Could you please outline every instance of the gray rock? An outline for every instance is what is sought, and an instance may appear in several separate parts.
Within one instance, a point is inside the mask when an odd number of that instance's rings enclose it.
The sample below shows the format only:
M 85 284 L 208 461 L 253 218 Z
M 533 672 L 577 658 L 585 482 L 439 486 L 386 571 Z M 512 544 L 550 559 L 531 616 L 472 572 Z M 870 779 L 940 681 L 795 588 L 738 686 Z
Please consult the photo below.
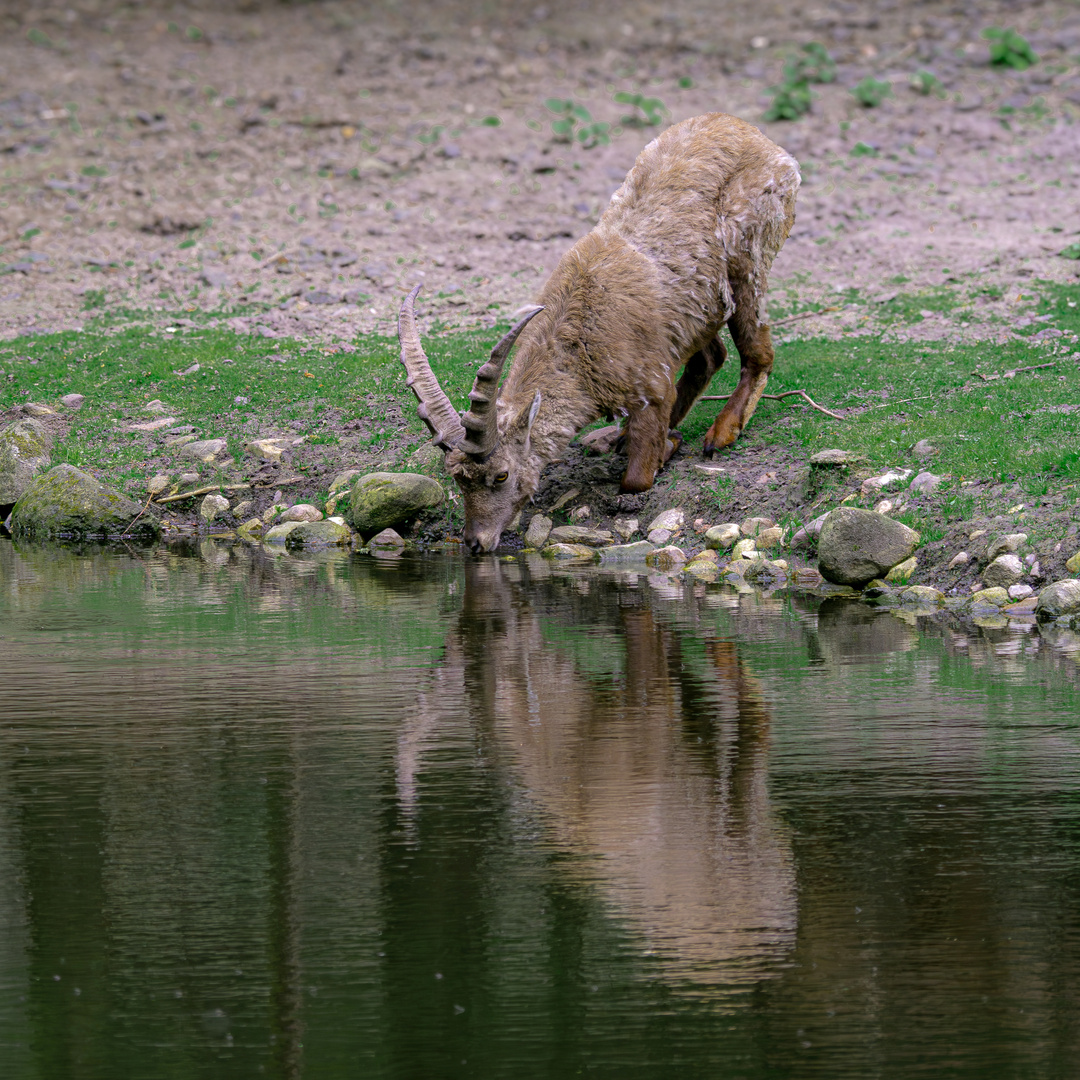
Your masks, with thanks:
M 682 567 L 686 560 L 686 553 L 677 546 L 667 546 L 656 548 L 646 556 L 646 564 L 660 570 L 669 570 Z
M 1035 612 L 1038 621 L 1048 621 L 1063 615 L 1074 615 L 1080 612 L 1080 579 L 1066 579 L 1047 586 L 1039 594 Z
M 655 547 L 661 547 L 668 544 L 674 535 L 670 530 L 664 529 L 655 529 L 648 532 L 647 537 L 648 541 Z
M 49 467 L 52 439 L 42 421 L 29 418 L 19 420 L 0 432 L 0 506 L 12 506 L 30 485 L 34 477 Z
M 349 517 L 356 530 L 366 536 L 409 520 L 425 509 L 438 507 L 445 498 L 443 488 L 435 481 L 421 474 L 377 472 L 365 475 L 354 481 L 351 491 Z
M 912 454 L 918 458 L 923 458 L 932 456 L 938 452 L 936 447 L 927 439 L 923 439 L 916 442 L 912 448 Z
M 814 454 L 809 460 L 811 466 L 819 466 L 827 468 L 853 465 L 862 463 L 867 459 L 856 453 L 839 449 L 824 449 Z
M 179 456 L 201 461 L 207 464 L 213 464 L 218 456 L 226 449 L 227 443 L 226 439 L 216 439 L 202 440 L 189 442 L 180 447 Z
M 732 549 L 732 558 L 737 559 L 754 558 L 758 557 L 755 540 L 750 538 L 745 538 L 736 542 Z
M 892 567 L 885 576 L 885 583 L 894 584 L 906 583 L 916 571 L 918 567 L 918 561 L 915 557 L 911 557 Z
M 705 536 L 706 548 L 713 550 L 725 550 L 729 548 L 740 538 L 741 534 L 739 525 L 735 523 L 725 523 L 710 528 L 706 531 Z
M 198 513 L 208 524 L 221 514 L 229 510 L 229 503 L 227 499 L 215 492 L 211 492 L 204 497 L 200 504 Z
M 759 531 L 755 537 L 756 545 L 759 549 L 765 549 L 782 545 L 785 533 L 784 529 L 778 526 L 774 526 L 770 528 L 764 528 Z
M 275 525 L 266 531 L 263 538 L 266 543 L 284 545 L 290 533 L 301 526 L 304 522 L 285 522 L 280 524 Z
M 670 534 L 676 533 L 684 527 L 685 521 L 685 511 L 681 508 L 675 507 L 663 511 L 651 521 L 646 531 L 648 533 L 658 530 L 666 531 Z
M 357 469 L 349 469 L 337 474 L 331 482 L 328 493 L 333 494 L 343 489 L 357 476 L 361 474 L 361 470 Z
M 558 543 L 583 544 L 593 547 L 607 546 L 614 543 L 614 536 L 611 532 L 580 526 L 569 525 L 556 527 L 551 529 L 547 541 Z
M 287 508 L 281 515 L 281 521 L 317 522 L 323 519 L 323 514 L 312 504 L 296 504 Z
M 745 581 L 762 585 L 768 585 L 787 580 L 787 564 L 780 564 L 763 559 L 758 559 L 751 562 L 743 574 Z
M 996 537 L 988 546 L 986 556 L 987 560 L 992 561 L 1002 554 L 1016 553 L 1028 538 L 1028 534 L 1020 532 Z
M 154 540 L 161 532 L 160 522 L 142 506 L 70 464 L 61 464 L 36 478 L 17 501 L 11 515 L 11 530 L 17 536 L 39 539 L 73 538 L 80 539 L 106 539 L 123 536 Z
M 525 545 L 535 549 L 542 548 L 552 530 L 552 519 L 540 514 L 536 514 L 531 519 L 524 538 Z
M 1025 571 L 1023 564 L 1015 554 L 1007 553 L 997 557 L 983 570 L 981 578 L 985 588 L 1001 587 L 1006 589 L 1020 580 Z
M 352 533 L 348 526 L 329 520 L 299 522 L 299 527 L 290 531 L 285 540 L 287 549 L 349 545 L 352 539 Z
M 628 541 L 639 529 L 639 519 L 631 517 L 624 518 L 616 518 L 613 523 L 613 529 L 624 541 Z
M 944 594 L 938 590 L 928 586 L 915 585 L 903 589 L 899 594 L 900 603 L 911 605 L 925 605 L 936 606 L 941 604 L 944 600 Z
M 927 471 L 922 471 L 916 475 L 910 484 L 909 491 L 919 494 L 927 495 L 932 493 L 940 486 L 943 481 L 942 477 Z
M 967 565 L 970 560 L 970 554 L 966 551 L 962 550 L 953 557 L 947 565 L 947 569 L 950 570 Z
M 750 517 L 741 523 L 740 528 L 741 536 L 749 538 L 753 538 L 758 536 L 760 532 L 775 527 L 775 523 L 773 519 L 765 517 Z
M 979 605 L 991 605 L 995 607 L 1001 607 L 1009 602 L 1009 593 L 1005 588 L 999 587 L 994 587 L 980 590 L 972 594 L 971 599 L 971 603 Z
M 655 550 L 652 544 L 644 540 L 633 544 L 617 545 L 601 549 L 599 555 L 601 564 L 644 562 L 647 556 Z
M 1032 586 L 1025 584 L 1020 583 L 1012 585 L 1007 589 L 1009 598 L 1016 601 L 1022 600 L 1034 595 L 1035 590 Z
M 559 561 L 592 562 L 597 560 L 598 552 L 590 547 L 578 544 L 549 543 L 542 549 L 541 554 L 544 558 Z
M 814 519 L 805 526 L 796 531 L 791 540 L 791 547 L 811 548 L 815 546 L 820 535 L 821 530 L 829 512 L 825 512 Z
M 919 534 L 902 524 L 880 514 L 851 507 L 843 507 L 830 513 L 822 526 L 818 543 L 819 570 L 825 578 L 837 584 L 860 588 L 874 578 L 882 577 L 895 565 L 910 557 L 919 543 Z
M 148 494 L 155 496 L 159 495 L 170 488 L 172 482 L 168 475 L 159 473 L 149 479 L 146 486 L 146 490 Z
M 60 397 L 60 403 L 66 408 L 74 411 L 80 409 L 84 401 L 84 395 L 77 393 L 71 393 Z
M 422 444 L 413 451 L 407 458 L 407 464 L 415 468 L 420 468 L 436 470 L 442 469 L 445 461 L 445 453 L 430 441 Z
M 370 553 L 377 557 L 396 557 L 402 554 L 406 546 L 406 542 L 393 528 L 385 528 L 371 538 L 368 545 Z
M 891 469 L 880 475 L 871 477 L 863 481 L 860 489 L 862 495 L 869 496 L 879 492 L 896 489 L 905 483 L 912 474 L 912 469 Z

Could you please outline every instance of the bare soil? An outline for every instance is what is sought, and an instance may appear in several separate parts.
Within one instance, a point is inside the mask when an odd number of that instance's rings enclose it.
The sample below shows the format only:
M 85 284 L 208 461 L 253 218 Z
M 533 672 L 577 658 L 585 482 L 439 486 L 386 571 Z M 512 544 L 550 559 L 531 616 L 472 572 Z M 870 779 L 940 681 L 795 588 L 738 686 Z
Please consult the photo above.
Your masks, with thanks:
M 422 333 L 493 323 L 532 299 L 567 247 L 592 226 L 643 145 L 661 129 L 612 97 L 624 90 L 662 99 L 665 124 L 707 111 L 728 111 L 754 122 L 799 160 L 804 171 L 796 227 L 773 267 L 773 298 L 778 312 L 824 302 L 836 310 L 792 325 L 794 334 L 837 336 L 881 331 L 871 313 L 835 299 L 853 287 L 872 299 L 931 289 L 977 277 L 983 300 L 966 325 L 935 317 L 887 330 L 894 335 L 1000 342 L 1013 334 L 1017 298 L 1028 280 L 1074 281 L 1079 265 L 1057 255 L 1080 231 L 1080 8 L 1070 3 L 835 2 L 801 6 L 765 0 L 699 4 L 683 0 L 497 5 L 480 2 L 151 3 L 74 0 L 61 5 L 0 3 L 0 269 L 0 337 L 80 327 L 90 315 L 125 310 L 151 322 L 202 309 L 239 332 L 343 342 L 362 330 L 392 333 L 401 297 L 419 281 Z M 836 81 L 816 86 L 812 112 L 794 123 L 761 120 L 786 57 L 810 41 L 822 42 L 836 61 Z M 729 459 L 745 509 L 781 512 L 799 501 L 803 463 L 745 447 Z M 617 465 L 576 455 L 549 476 L 548 504 L 574 483 L 589 484 L 596 517 L 626 511 L 609 482 Z M 547 100 L 571 100 L 613 127 L 607 146 L 557 140 Z M 1013 25 L 1031 42 L 1042 62 L 1024 72 L 990 67 L 983 28 Z M 643 516 L 683 498 L 707 505 L 709 492 L 684 456 L 636 510 Z M 874 109 L 860 106 L 849 90 L 867 76 L 891 83 L 891 94 Z M 933 72 L 941 92 L 917 94 L 909 80 L 918 71 Z

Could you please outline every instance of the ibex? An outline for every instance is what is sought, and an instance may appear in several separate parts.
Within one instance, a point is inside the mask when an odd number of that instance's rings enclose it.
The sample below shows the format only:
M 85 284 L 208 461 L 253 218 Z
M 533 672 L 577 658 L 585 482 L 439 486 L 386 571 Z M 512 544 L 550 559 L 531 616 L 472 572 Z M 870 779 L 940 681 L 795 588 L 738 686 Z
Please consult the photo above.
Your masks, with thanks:
M 681 439 L 675 430 L 727 357 L 718 333 L 726 323 L 741 359 L 740 383 L 706 434 L 705 454 L 733 443 L 748 422 L 764 390 L 774 355 L 764 310 L 768 270 L 791 229 L 800 177 L 797 162 L 752 126 L 732 116 L 716 113 L 685 120 L 667 130 L 644 149 L 594 229 L 567 252 L 540 293 L 539 302 L 502 338 L 476 376 L 468 410 L 458 415 L 426 360 L 416 326 L 414 305 L 419 286 L 404 300 L 399 319 L 400 354 L 424 419 L 465 499 L 465 544 L 475 553 L 493 550 L 511 519 L 537 491 L 542 467 L 560 457 L 578 430 L 602 416 L 622 418 L 628 463 L 620 485 L 623 492 L 645 492 Z M 504 385 L 498 388 L 503 366 L 515 340 L 519 346 Z

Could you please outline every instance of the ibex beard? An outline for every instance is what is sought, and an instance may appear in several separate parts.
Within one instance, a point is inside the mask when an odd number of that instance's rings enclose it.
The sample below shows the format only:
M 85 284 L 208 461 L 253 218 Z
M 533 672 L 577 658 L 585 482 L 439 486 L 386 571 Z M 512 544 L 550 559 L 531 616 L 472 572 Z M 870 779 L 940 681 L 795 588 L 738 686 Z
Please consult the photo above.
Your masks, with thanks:
M 499 342 L 477 374 L 467 410 L 459 415 L 439 385 L 421 346 L 414 309 L 419 286 L 404 300 L 399 319 L 401 354 L 420 412 L 462 493 L 465 511 L 464 543 L 475 553 L 493 550 L 510 521 L 537 492 L 543 466 L 560 458 L 579 429 L 603 416 L 620 419 L 627 460 L 621 491 L 644 492 L 682 439 L 676 429 L 727 357 L 718 333 L 726 324 L 741 360 L 739 384 L 706 434 L 705 455 L 732 444 L 750 419 L 765 388 L 774 355 L 765 313 L 768 272 L 792 226 L 800 173 L 794 159 L 748 123 L 720 113 L 693 118 L 671 127 L 645 148 L 594 229 L 567 252 L 541 292 L 539 300 Z M 516 341 L 516 357 L 500 389 L 501 370 Z

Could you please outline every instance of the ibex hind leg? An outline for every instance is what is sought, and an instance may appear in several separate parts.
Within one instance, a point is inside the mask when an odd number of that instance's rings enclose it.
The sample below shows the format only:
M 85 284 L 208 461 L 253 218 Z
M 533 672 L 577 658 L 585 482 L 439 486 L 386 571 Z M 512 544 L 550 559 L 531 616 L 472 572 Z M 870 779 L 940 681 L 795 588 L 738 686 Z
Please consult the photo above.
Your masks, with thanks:
M 677 395 L 672 410 L 669 426 L 673 429 L 677 428 L 700 396 L 708 387 L 713 377 L 726 360 L 727 353 L 724 345 L 717 336 L 701 350 L 692 355 L 685 366 L 682 375 L 677 384 Z
M 774 353 L 768 325 L 757 323 L 758 299 L 757 293 L 749 283 L 735 289 L 736 309 L 727 326 L 740 357 L 741 373 L 737 387 L 707 433 L 704 446 L 705 456 L 711 456 L 715 451 L 733 443 L 750 420 L 765 389 L 769 373 L 773 365 Z

